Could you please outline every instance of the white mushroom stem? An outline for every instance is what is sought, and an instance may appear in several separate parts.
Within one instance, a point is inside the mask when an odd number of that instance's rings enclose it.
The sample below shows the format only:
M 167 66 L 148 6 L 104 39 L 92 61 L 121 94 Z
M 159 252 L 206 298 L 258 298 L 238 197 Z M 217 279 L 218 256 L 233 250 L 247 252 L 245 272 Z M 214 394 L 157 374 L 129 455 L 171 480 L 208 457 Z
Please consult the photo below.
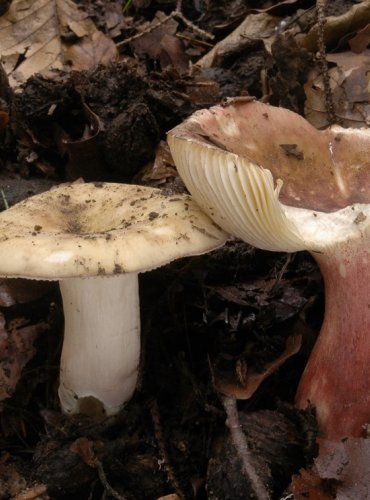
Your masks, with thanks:
M 61 363 L 59 394 L 62 410 L 69 414 L 81 412 L 94 415 L 103 409 L 107 415 L 115 414 L 132 395 L 136 386 L 140 353 L 140 316 L 137 272 L 110 277 L 84 278 L 71 278 L 60 281 L 60 285 L 63 301 L 65 321 L 65 329 Z

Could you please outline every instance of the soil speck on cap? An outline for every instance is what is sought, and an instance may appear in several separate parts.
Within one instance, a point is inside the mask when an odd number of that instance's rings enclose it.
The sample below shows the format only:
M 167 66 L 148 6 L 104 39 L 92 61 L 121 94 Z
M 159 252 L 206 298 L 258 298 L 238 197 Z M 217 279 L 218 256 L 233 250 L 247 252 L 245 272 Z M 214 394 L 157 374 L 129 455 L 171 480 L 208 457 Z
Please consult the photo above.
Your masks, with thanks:
M 124 271 L 121 265 L 117 264 L 115 264 L 113 272 L 115 274 L 119 274 L 124 272 Z

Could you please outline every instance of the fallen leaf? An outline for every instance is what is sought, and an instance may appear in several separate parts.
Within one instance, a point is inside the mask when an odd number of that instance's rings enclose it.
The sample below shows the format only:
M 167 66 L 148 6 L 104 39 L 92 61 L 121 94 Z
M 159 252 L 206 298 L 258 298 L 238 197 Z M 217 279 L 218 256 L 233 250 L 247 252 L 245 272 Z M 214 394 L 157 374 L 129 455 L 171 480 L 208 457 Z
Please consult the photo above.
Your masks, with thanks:
M 80 437 L 75 440 L 71 445 L 69 449 L 73 452 L 78 454 L 81 458 L 85 464 L 91 467 L 96 467 L 96 460 L 95 453 L 93 448 L 94 446 L 94 442 L 89 440 L 85 437 Z
M 66 48 L 64 55 L 66 62 L 72 66 L 74 70 L 84 70 L 93 68 L 100 64 L 107 65 L 116 55 L 115 43 L 100 31 L 94 31 L 88 36 L 84 36 L 79 43 L 74 44 Z
M 217 391 L 227 396 L 242 400 L 251 398 L 263 381 L 273 373 L 289 359 L 289 358 L 300 350 L 302 338 L 301 335 L 292 335 L 287 339 L 285 348 L 283 352 L 278 358 L 271 362 L 266 364 L 263 370 L 259 373 L 253 372 L 249 372 L 247 367 L 244 371 L 240 365 L 236 367 L 235 373 L 220 373 L 212 366 L 213 382 Z
M 0 132 L 2 132 L 6 127 L 9 123 L 9 113 L 5 111 L 1 111 L 0 109 Z
M 132 41 L 131 44 L 136 54 L 141 55 L 146 55 L 154 59 L 158 57 L 160 50 L 160 44 L 164 35 L 175 35 L 177 30 L 178 25 L 177 21 L 173 19 L 169 19 L 163 22 L 167 17 L 162 11 L 158 11 L 153 20 L 149 23 L 145 23 L 139 28 L 143 34 L 138 38 Z
M 154 162 L 152 166 L 150 165 L 142 177 L 143 182 L 152 181 L 159 181 L 159 184 L 165 183 L 167 178 L 176 177 L 178 174 L 171 155 L 168 144 L 164 141 L 160 141 L 159 145 L 158 145 Z
M 53 69 L 66 69 L 67 62 L 70 68 L 89 69 L 93 67 L 99 62 L 105 63 L 116 56 L 116 50 L 114 42 L 98 31 L 93 22 L 72 0 L 14 0 L 5 15 L 0 18 L 0 37 L 1 59 L 9 78 L 10 84 L 14 87 L 24 82 L 34 74 Z
M 172 494 L 171 494 L 159 497 L 157 500 L 181 500 L 179 496 L 175 493 L 174 493 Z
M 21 318 L 14 319 L 6 326 L 5 318 L 0 313 L 0 401 L 5 399 L 11 397 L 15 389 L 23 368 L 26 364 L 34 355 L 36 351 L 34 346 L 34 342 L 41 333 L 46 331 L 50 327 L 45 323 L 40 323 L 33 325 L 25 325 L 25 320 Z
M 214 67 L 220 63 L 220 61 L 234 53 L 241 53 L 243 48 L 258 40 L 262 41 L 267 51 L 270 51 L 271 45 L 276 36 L 275 29 L 281 19 L 274 17 L 266 13 L 250 14 L 246 18 L 232 33 L 218 43 L 203 57 L 193 67 L 195 73 L 200 68 L 202 69 Z
M 103 124 L 99 117 L 86 105 L 84 105 L 84 111 L 87 124 L 84 131 L 83 135 L 79 140 L 73 141 L 69 138 L 61 137 L 62 149 L 66 151 L 70 157 L 66 168 L 68 180 L 75 180 L 81 177 L 87 182 L 99 180 L 103 174 L 103 155 L 101 143 Z
M 47 493 L 47 488 L 45 485 L 41 484 L 36 484 L 34 485 L 26 488 L 13 497 L 12 500 L 46 500 L 50 499 L 49 495 Z
M 324 480 L 316 473 L 314 471 L 310 470 L 301 469 L 298 474 L 293 475 L 291 485 L 292 492 L 295 500 L 331 500 L 335 499 L 334 487 L 331 483 Z
M 328 54 L 327 58 L 329 62 L 336 63 L 335 67 L 329 69 L 328 74 L 330 86 L 332 91 L 336 114 L 341 122 L 341 125 L 352 127 L 362 127 L 369 124 L 370 109 L 369 98 L 370 79 L 369 78 L 370 50 L 366 50 L 360 54 L 355 54 L 350 51 L 334 54 Z M 305 113 L 306 119 L 317 128 L 321 129 L 329 125 L 328 120 L 323 79 L 319 70 L 313 70 L 310 75 L 307 82 L 304 86 L 305 94 L 306 92 Z
M 334 45 L 347 34 L 355 32 L 370 23 L 370 2 L 366 0 L 352 6 L 346 13 L 339 16 L 329 16 L 325 18 L 325 23 L 324 38 L 326 46 L 330 46 Z M 295 35 L 296 40 L 299 45 L 313 52 L 317 49 L 318 24 L 316 22 L 308 33 Z
M 189 69 L 189 62 L 190 60 L 187 54 L 185 53 L 184 48 L 182 41 L 173 35 L 165 34 L 162 38 L 160 43 L 160 47 L 159 58 L 162 69 L 172 65 L 180 74 L 184 74 L 188 73 Z
M 2 499 L 13 498 L 19 492 L 26 487 L 26 481 L 23 476 L 19 473 L 13 464 L 6 463 L 10 457 L 9 454 L 4 454 L 0 460 L 0 498 Z
M 359 30 L 355 36 L 348 41 L 349 44 L 352 51 L 352 52 L 356 53 L 360 53 L 364 51 L 368 46 L 370 42 L 370 24 L 367 24 L 363 29 Z

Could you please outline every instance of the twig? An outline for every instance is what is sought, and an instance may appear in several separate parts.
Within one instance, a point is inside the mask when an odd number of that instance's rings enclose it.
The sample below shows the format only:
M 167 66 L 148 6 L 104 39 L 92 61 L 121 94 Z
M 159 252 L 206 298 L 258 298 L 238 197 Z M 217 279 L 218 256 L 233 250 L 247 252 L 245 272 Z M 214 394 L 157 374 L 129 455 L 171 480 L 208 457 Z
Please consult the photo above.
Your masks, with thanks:
M 258 500 L 270 500 L 270 495 L 266 487 L 265 487 L 257 473 L 255 466 L 253 463 L 253 457 L 240 424 L 236 400 L 234 397 L 225 396 L 221 398 L 227 417 L 226 424 L 230 431 L 231 438 L 242 464 L 244 473 L 249 480 L 252 489 L 255 496 Z
M 2 188 L 0 191 L 4 206 L 6 210 L 9 208 L 9 205 L 4 192 Z
M 106 492 L 107 492 L 114 498 L 118 500 L 126 500 L 126 498 L 113 489 L 108 482 L 106 475 L 101 462 L 96 458 L 95 458 L 94 462 L 97 469 L 98 474 L 100 481 Z
M 278 290 L 281 281 L 289 264 L 291 263 L 294 257 L 294 254 L 289 253 L 291 254 L 287 254 L 286 259 L 282 267 L 277 274 L 275 281 L 268 292 L 271 296 L 272 295 Z
M 142 31 L 116 44 L 118 48 L 119 47 L 126 45 L 139 38 L 155 30 L 172 19 L 176 18 L 180 20 L 187 26 L 195 32 L 206 39 L 213 40 L 215 36 L 203 30 L 197 26 L 185 17 L 181 12 L 182 0 L 177 0 L 175 10 L 156 23 L 149 26 Z
M 169 481 L 174 488 L 176 493 L 181 500 L 185 500 L 187 497 L 177 477 L 174 469 L 170 461 L 165 440 L 157 401 L 155 400 L 151 402 L 150 407 L 151 414 L 154 427 L 155 435 L 160 452 Z
M 317 31 L 318 57 L 322 72 L 323 78 L 324 89 L 326 108 L 329 124 L 339 123 L 336 115 L 334 103 L 328 72 L 328 65 L 326 57 L 326 48 L 324 36 L 326 19 L 325 18 L 325 6 L 326 0 L 316 0 L 317 26 L 318 30 Z

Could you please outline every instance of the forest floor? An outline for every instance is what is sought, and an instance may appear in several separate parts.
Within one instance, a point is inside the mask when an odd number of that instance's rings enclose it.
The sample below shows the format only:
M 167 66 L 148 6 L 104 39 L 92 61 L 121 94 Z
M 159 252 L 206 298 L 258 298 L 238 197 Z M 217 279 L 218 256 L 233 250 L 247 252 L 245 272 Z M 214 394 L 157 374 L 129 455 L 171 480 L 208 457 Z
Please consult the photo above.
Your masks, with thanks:
M 229 429 L 240 424 L 253 458 L 253 468 L 272 499 L 300 499 L 367 498 L 360 492 L 368 491 L 369 479 L 352 465 L 345 476 L 332 475 L 314 466 L 317 448 L 314 410 L 298 411 L 294 406 L 294 394 L 324 316 L 323 284 L 317 265 L 308 253 L 288 254 L 261 251 L 234 239 L 221 248 L 206 255 L 180 260 L 140 276 L 142 343 L 140 382 L 134 396 L 117 416 L 95 421 L 81 415 L 70 417 L 61 414 L 57 395 L 59 362 L 63 335 L 63 309 L 57 283 L 4 279 L 0 283 L 0 498 L 20 500 L 45 499 L 91 500 L 113 498 L 130 500 L 183 499 L 236 500 L 261 498 L 249 481 Z M 212 106 L 229 97 L 248 96 L 295 111 L 321 129 L 331 122 L 326 81 L 331 87 L 335 115 L 343 126 L 366 126 L 368 115 L 370 12 L 369 1 L 334 0 L 327 3 L 325 28 L 326 62 L 320 57 L 316 3 L 312 0 L 185 0 L 181 3 L 170 0 L 99 0 L 19 2 L 0 1 L 0 47 L 3 65 L 0 81 L 0 210 L 61 183 L 79 180 L 143 184 L 185 193 L 166 143 L 166 133 L 196 110 Z

